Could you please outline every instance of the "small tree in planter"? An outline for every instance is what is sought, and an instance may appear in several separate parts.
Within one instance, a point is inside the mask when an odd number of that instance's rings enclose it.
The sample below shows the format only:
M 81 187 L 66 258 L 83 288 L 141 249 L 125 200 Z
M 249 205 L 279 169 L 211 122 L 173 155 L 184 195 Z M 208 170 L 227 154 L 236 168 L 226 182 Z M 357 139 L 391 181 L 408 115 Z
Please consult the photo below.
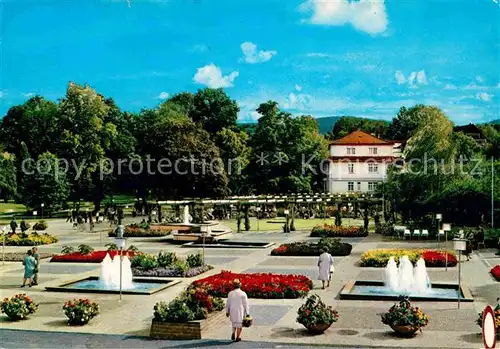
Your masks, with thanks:
M 65 314 L 68 318 L 68 325 L 84 325 L 88 323 L 94 317 L 99 314 L 99 307 L 97 303 L 89 301 L 88 299 L 74 299 L 64 303 L 63 310 Z
M 6 298 L 2 301 L 1 306 L 2 313 L 5 313 L 10 319 L 15 321 L 20 320 L 26 319 L 30 315 L 35 313 L 38 309 L 38 304 L 34 303 L 32 299 L 25 294 L 18 294 L 10 298 Z
M 318 295 L 311 295 L 299 309 L 296 321 L 306 327 L 309 333 L 314 334 L 321 334 L 329 328 L 334 322 L 338 321 L 339 315 L 332 307 L 325 304 Z
M 425 326 L 428 324 L 429 319 L 420 308 L 412 306 L 408 297 L 404 296 L 400 296 L 400 302 L 392 306 L 387 313 L 381 314 L 381 319 L 383 323 L 389 326 L 399 335 L 405 337 L 412 337 Z

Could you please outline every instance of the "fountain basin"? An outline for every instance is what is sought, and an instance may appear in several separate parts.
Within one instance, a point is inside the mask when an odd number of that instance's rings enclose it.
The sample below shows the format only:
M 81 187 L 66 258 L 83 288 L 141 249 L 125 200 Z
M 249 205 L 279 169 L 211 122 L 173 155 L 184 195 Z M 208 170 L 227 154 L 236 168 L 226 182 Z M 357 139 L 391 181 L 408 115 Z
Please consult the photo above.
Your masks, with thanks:
M 391 290 L 385 286 L 384 282 L 380 281 L 366 281 L 352 280 L 346 284 L 340 293 L 340 299 L 353 300 L 397 300 L 401 294 L 401 292 L 396 292 Z M 404 295 L 409 296 L 412 301 L 457 301 L 459 296 L 458 285 L 456 284 L 432 283 L 430 289 L 422 292 L 410 292 Z M 474 300 L 470 291 L 467 286 L 461 284 L 460 295 L 460 302 L 473 302 Z
M 58 286 L 52 286 L 44 288 L 48 291 L 63 292 L 101 293 L 114 294 L 120 294 L 119 288 L 111 285 L 105 285 L 100 282 L 98 277 L 92 276 L 67 282 Z M 132 283 L 132 287 L 122 288 L 122 294 L 149 295 L 156 293 L 181 282 L 181 280 L 173 280 L 153 278 L 133 278 Z
M 217 242 L 210 243 L 206 240 L 205 244 L 197 242 L 191 242 L 183 244 L 182 247 L 199 248 L 203 247 L 208 248 L 230 248 L 253 249 L 264 249 L 276 244 L 273 242 L 255 242 L 241 241 L 219 240 L 215 241 Z

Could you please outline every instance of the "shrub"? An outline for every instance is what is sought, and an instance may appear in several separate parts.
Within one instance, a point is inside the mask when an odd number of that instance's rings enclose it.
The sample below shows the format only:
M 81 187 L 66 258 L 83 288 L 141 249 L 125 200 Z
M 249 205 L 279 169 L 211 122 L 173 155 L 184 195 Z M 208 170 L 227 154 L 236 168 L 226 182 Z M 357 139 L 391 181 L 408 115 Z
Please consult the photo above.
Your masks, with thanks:
M 104 247 L 107 247 L 107 251 L 116 251 L 118 250 L 118 246 L 114 243 L 109 243 L 104 245 L 106 246 Z
M 87 299 L 74 299 L 64 303 L 63 308 L 64 313 L 68 318 L 68 325 L 83 325 L 88 323 L 94 317 L 99 314 L 99 307 L 97 303 L 91 302 Z
M 345 227 L 332 225 L 324 223 L 326 224 L 314 226 L 310 235 L 312 237 L 364 237 L 368 235 L 367 231 L 363 228 L 359 227 Z
M 491 269 L 490 272 L 495 278 L 498 281 L 500 281 L 500 265 L 497 265 Z
M 177 260 L 177 254 L 176 256 L 175 252 L 169 252 L 163 253 L 165 252 L 160 252 L 157 258 L 159 266 L 165 268 L 170 266 L 174 264 Z
M 310 295 L 306 301 L 298 310 L 298 315 L 296 321 L 301 324 L 308 328 L 315 325 L 320 324 L 331 324 L 337 321 L 339 317 L 338 312 L 334 310 L 331 306 L 327 306 L 321 299 L 318 295 Z
M 429 250 L 421 249 L 375 249 L 366 251 L 361 257 L 360 265 L 363 267 L 385 267 L 391 257 L 395 257 L 397 263 L 401 257 L 406 255 L 412 263 L 416 263 L 420 257 L 424 258 L 427 267 L 445 267 L 445 254 L 448 253 L 448 266 L 451 267 L 456 266 L 458 262 L 454 252 L 450 251 Z
M 428 323 L 429 319 L 427 315 L 425 315 L 421 309 L 417 307 L 413 307 L 407 297 L 403 297 L 400 302 L 395 304 L 391 307 L 387 313 L 381 314 L 381 319 L 383 324 L 391 326 L 408 326 L 418 328 L 425 327 Z
M 11 298 L 5 298 L 2 302 L 1 307 L 2 313 L 5 313 L 10 319 L 15 320 L 22 320 L 26 318 L 30 315 L 35 313 L 38 309 L 38 304 L 34 303 L 31 298 L 24 294 L 17 294 Z
M 206 265 L 202 267 L 192 268 L 185 272 L 182 270 L 174 269 L 172 266 L 168 268 L 162 268 L 162 267 L 151 269 L 146 271 L 138 268 L 133 268 L 132 272 L 134 276 L 149 277 L 193 277 L 201 274 L 209 270 L 213 269 L 213 267 L 209 265 Z
M 165 302 L 159 302 L 155 304 L 154 309 L 154 320 L 160 322 L 168 322 L 179 323 L 191 321 L 195 320 L 195 314 L 189 307 L 183 299 L 179 298 L 173 300 L 169 303 Z
M 342 243 L 339 238 L 322 238 L 318 243 L 306 242 L 296 242 L 288 244 L 284 244 L 275 249 L 271 250 L 271 255 L 280 256 L 318 256 L 320 249 L 327 249 L 329 253 L 333 256 L 346 256 L 350 254 L 352 250 L 352 245 L 346 243 Z
M 70 246 L 66 245 L 65 244 L 62 248 L 61 253 L 66 255 L 70 254 L 74 252 L 74 248 Z
M 187 264 L 189 267 L 190 268 L 199 267 L 203 265 L 203 254 L 200 252 L 198 252 L 195 254 L 188 255 L 187 260 Z
M 30 234 L 22 233 L 10 233 L 6 235 L 5 244 L 8 246 L 33 246 L 50 244 L 58 242 L 58 238 L 54 236 L 44 233 L 40 234 L 36 232 Z
M 190 268 L 188 264 L 185 260 L 181 259 L 177 259 L 172 266 L 172 268 L 182 275 L 186 274 Z
M 131 261 L 131 267 L 134 267 L 139 268 L 143 270 L 150 270 L 158 267 L 158 262 L 155 256 L 150 255 L 146 254 L 139 254 L 134 257 Z
M 139 247 L 138 249 L 135 245 L 130 245 L 127 249 L 127 251 L 132 252 L 137 254 L 140 253 Z
M 84 244 L 80 244 L 78 247 L 78 252 L 83 255 L 87 255 L 94 251 L 94 250 L 91 246 Z
M 395 231 L 394 229 L 394 225 L 391 223 L 380 223 L 376 225 L 376 233 L 386 236 L 393 236 Z
M 48 228 L 48 223 L 44 220 L 40 220 L 40 221 L 34 224 L 33 226 L 33 230 L 37 231 L 38 230 L 44 231 L 45 230 Z
M 149 224 L 147 229 L 139 227 L 136 225 L 130 225 L 125 227 L 123 234 L 123 237 L 161 237 L 169 235 L 172 231 L 169 229 L 149 229 Z M 116 230 L 113 230 L 108 233 L 108 237 L 117 237 Z

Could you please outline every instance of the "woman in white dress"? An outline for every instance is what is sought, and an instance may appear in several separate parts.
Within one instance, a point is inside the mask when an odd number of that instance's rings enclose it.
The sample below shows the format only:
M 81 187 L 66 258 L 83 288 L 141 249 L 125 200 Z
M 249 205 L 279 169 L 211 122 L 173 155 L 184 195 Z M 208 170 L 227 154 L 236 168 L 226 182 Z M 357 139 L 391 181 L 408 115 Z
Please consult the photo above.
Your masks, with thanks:
M 326 287 L 330 286 L 331 275 L 331 271 L 333 264 L 333 258 L 326 250 L 322 249 L 320 251 L 320 255 L 318 261 L 319 274 L 318 279 L 322 281 L 322 289 L 325 289 L 325 282 L 327 283 Z
M 237 278 L 233 282 L 234 289 L 228 294 L 226 305 L 226 316 L 229 317 L 232 323 L 232 334 L 231 339 L 237 342 L 241 341 L 242 324 L 244 319 L 245 315 L 249 315 L 249 304 L 247 294 L 241 290 L 241 283 Z

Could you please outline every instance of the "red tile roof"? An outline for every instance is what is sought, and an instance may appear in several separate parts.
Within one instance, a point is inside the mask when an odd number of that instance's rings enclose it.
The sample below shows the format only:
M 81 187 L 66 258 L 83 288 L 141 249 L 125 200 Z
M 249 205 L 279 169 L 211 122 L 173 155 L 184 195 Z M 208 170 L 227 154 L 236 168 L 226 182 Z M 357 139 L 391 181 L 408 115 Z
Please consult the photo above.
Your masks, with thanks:
M 332 141 L 330 144 L 337 145 L 363 145 L 380 144 L 384 144 L 389 145 L 394 143 L 382 140 L 364 132 L 358 130 L 353 132 L 346 136 L 340 139 Z

